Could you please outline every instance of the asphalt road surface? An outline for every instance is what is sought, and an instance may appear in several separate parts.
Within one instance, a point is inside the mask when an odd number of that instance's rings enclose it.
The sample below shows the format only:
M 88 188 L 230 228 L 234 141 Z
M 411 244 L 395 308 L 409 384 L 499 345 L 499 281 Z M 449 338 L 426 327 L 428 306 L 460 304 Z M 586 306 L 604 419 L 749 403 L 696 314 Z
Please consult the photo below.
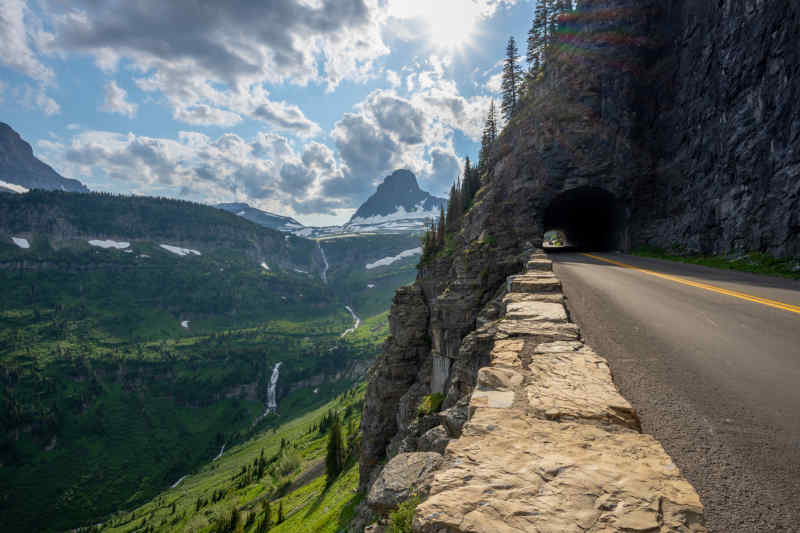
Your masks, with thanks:
M 800 282 L 613 253 L 602 254 L 552 253 L 555 274 L 562 280 L 571 318 L 580 325 L 586 342 L 608 360 L 618 387 L 639 413 L 644 431 L 658 439 L 699 493 L 705 506 L 707 526 L 715 533 L 800 531 Z

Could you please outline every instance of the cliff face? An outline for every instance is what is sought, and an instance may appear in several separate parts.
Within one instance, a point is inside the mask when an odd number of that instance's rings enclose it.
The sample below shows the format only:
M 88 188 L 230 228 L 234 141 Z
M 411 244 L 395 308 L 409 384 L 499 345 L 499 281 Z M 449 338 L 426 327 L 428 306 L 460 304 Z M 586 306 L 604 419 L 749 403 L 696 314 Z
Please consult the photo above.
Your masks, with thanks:
M 465 399 L 475 384 L 477 369 L 485 364 L 491 346 L 481 326 L 497 316 L 506 276 L 521 271 L 527 254 L 541 243 L 544 230 L 561 228 L 590 244 L 623 249 L 646 245 L 705 252 L 764 251 L 780 256 L 800 255 L 800 57 L 800 6 L 788 0 L 770 2 L 655 0 L 586 0 L 579 4 L 538 82 L 494 146 L 487 175 L 470 211 L 465 215 L 452 252 L 444 251 L 422 267 L 415 285 L 398 293 L 392 311 L 392 337 L 370 374 L 363 424 L 362 486 L 368 485 L 382 457 L 426 448 L 439 423 L 453 439 L 466 419 Z M 441 390 L 445 394 L 443 413 L 417 418 L 415 409 L 425 395 Z

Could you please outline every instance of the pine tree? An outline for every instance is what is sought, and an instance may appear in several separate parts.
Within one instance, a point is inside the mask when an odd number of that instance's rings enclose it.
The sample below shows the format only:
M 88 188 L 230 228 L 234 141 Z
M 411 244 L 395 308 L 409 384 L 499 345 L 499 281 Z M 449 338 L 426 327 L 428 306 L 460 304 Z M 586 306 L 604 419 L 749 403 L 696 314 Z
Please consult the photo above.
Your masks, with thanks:
M 494 100 L 491 101 L 487 119 L 488 141 L 490 145 L 494 143 L 497 137 L 497 128 L 496 109 Z
M 503 97 L 501 106 L 505 119 L 509 120 L 516 110 L 518 100 L 521 77 L 521 70 L 518 61 L 518 51 L 514 37 L 512 35 L 508 41 L 502 79 L 502 83 Z
M 445 242 L 445 215 L 444 208 L 442 205 L 440 208 L 440 214 L 437 229 L 437 244 L 439 248 L 443 247 Z
M 531 72 L 537 72 L 541 67 L 545 60 L 545 50 L 550 38 L 552 11 L 552 4 L 553 0 L 538 0 L 534 14 L 534 18 L 528 36 L 528 49 L 527 58 Z
M 454 217 L 455 214 L 454 203 L 456 197 L 455 184 L 454 182 L 451 187 L 448 199 L 448 207 L 446 213 L 446 231 L 450 232 L 455 230 L 456 220 Z
M 283 510 L 282 499 L 279 503 L 278 511 L 277 524 L 283 523 L 284 519 L 284 514 Z
M 467 157 L 465 161 L 462 184 L 462 198 L 463 212 L 466 213 L 470 207 L 472 198 L 474 194 L 472 187 L 471 170 L 469 157 Z
M 332 484 L 333 482 L 343 469 L 344 455 L 344 448 L 340 425 L 338 420 L 334 420 L 330 428 L 327 449 L 326 460 L 327 480 L 328 484 Z

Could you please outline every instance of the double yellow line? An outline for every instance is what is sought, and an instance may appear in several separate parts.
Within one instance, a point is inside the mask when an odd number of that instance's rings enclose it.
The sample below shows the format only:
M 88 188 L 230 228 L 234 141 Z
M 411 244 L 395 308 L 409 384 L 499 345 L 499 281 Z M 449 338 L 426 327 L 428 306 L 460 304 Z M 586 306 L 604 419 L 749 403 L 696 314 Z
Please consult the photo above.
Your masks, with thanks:
M 584 253 L 583 255 L 597 260 L 657 277 L 690 286 L 726 295 L 798 314 L 800 314 L 800 307 L 782 302 L 759 297 L 703 283 L 693 281 L 683 278 L 637 267 L 609 259 L 590 254 Z

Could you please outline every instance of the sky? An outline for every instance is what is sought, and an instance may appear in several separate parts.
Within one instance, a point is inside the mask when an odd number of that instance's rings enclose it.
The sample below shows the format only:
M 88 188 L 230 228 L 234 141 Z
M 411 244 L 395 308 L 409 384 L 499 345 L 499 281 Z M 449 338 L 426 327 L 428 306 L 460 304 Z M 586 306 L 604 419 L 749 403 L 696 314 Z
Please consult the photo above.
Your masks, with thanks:
M 34 154 L 66 177 L 78 179 L 95 191 L 174 197 L 206 203 L 241 201 L 265 210 L 294 217 L 306 225 L 342 224 L 392 170 L 405 167 L 416 174 L 422 188 L 443 197 L 462 168 L 465 155 L 474 159 L 490 100 L 499 97 L 499 79 L 506 40 L 512 34 L 523 47 L 534 9 L 532 0 L 171 0 L 0 0 L 0 117 L 33 146 Z

